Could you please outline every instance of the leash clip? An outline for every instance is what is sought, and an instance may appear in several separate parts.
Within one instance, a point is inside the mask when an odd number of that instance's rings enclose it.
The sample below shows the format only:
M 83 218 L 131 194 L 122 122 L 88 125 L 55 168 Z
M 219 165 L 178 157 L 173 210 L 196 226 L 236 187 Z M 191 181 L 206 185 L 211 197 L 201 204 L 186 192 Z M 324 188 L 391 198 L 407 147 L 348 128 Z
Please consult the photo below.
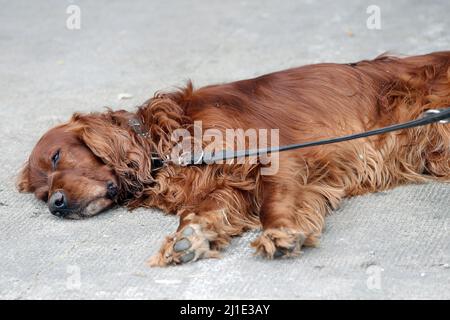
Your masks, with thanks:
M 202 149 L 200 156 L 198 157 L 192 157 L 191 152 L 189 151 L 184 152 L 180 155 L 177 157 L 175 161 L 173 161 L 176 165 L 186 167 L 184 166 L 202 164 L 204 155 L 204 151 Z
M 166 165 L 166 161 L 160 157 L 159 156 L 157 153 L 152 153 L 150 157 L 151 165 L 151 172 L 153 172 L 157 171 Z
M 436 114 L 440 114 L 442 111 L 438 109 L 428 109 L 430 110 L 426 110 L 423 114 L 424 117 L 430 116 Z M 443 124 L 445 124 L 449 123 L 449 119 L 448 118 L 446 119 L 441 120 L 437 123 Z

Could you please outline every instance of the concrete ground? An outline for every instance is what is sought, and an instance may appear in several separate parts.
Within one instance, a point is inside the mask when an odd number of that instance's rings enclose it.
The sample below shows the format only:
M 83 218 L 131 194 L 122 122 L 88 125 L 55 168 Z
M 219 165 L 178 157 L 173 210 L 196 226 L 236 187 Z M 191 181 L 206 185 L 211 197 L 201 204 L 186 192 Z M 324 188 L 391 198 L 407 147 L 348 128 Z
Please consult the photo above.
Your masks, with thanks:
M 19 194 L 14 189 L 15 175 L 37 140 L 49 127 L 67 119 L 73 112 L 100 110 L 102 106 L 131 109 L 145 100 L 158 90 L 181 84 L 190 77 L 197 86 L 240 79 L 294 66 L 322 61 L 349 62 L 373 57 L 385 51 L 404 54 L 417 54 L 450 49 L 449 1 L 349 1 L 163 1 L 6 1 L 0 0 L 0 256 L 0 299 L 107 299 L 111 298 L 182 299 L 259 299 L 345 298 L 356 299 L 450 298 L 450 240 L 449 225 L 450 189 L 448 184 L 410 185 L 386 192 L 349 199 L 329 217 L 321 245 L 316 249 L 305 249 L 301 259 L 268 261 L 253 257 L 248 243 L 258 235 L 255 231 L 235 239 L 220 260 L 204 260 L 197 263 L 163 269 L 147 267 L 143 262 L 158 249 L 164 236 L 176 229 L 177 219 L 153 210 L 140 210 L 130 213 L 123 209 L 117 209 L 85 221 L 69 221 L 57 219 L 48 213 L 46 206 L 29 195 Z M 367 7 L 375 3 L 381 10 L 381 30 L 371 30 L 366 27 Z M 77 5 L 81 10 L 81 30 L 71 30 L 66 27 L 68 5 Z M 120 93 L 132 94 L 131 100 L 118 100 Z

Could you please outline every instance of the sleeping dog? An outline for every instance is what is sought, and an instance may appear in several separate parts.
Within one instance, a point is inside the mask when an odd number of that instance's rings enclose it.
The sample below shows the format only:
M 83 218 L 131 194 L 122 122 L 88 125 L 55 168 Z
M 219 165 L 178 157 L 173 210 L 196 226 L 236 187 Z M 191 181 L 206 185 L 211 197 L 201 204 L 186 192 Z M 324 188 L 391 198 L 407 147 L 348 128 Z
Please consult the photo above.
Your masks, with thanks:
M 18 181 L 18 189 L 23 192 L 33 192 L 36 197 L 46 202 L 51 213 L 59 217 L 75 219 L 92 216 L 116 205 L 123 205 L 129 208 L 156 207 L 167 213 L 179 215 L 180 224 L 177 231 L 166 238 L 160 250 L 150 260 L 151 265 L 164 266 L 189 262 L 203 258 L 218 257 L 220 250 L 227 246 L 232 238 L 250 229 L 262 228 L 262 234 L 251 244 L 258 254 L 270 259 L 299 255 L 301 246 L 315 246 L 322 231 L 326 214 L 338 206 L 344 197 L 385 190 L 402 184 L 424 182 L 432 180 L 450 181 L 450 129 L 448 125 L 436 124 L 342 143 L 277 153 L 275 171 L 264 175 L 262 170 L 268 166 L 248 159 L 190 166 L 180 166 L 164 161 L 175 147 L 174 133 L 180 130 L 193 134 L 195 122 L 201 122 L 201 134 L 211 130 L 220 136 L 230 129 L 277 130 L 279 146 L 365 131 L 418 118 L 425 110 L 442 108 L 450 105 L 450 52 L 440 52 L 420 56 L 401 58 L 384 55 L 373 60 L 347 64 L 315 64 L 273 73 L 252 79 L 194 89 L 191 83 L 179 90 L 157 94 L 133 112 L 109 110 L 103 113 L 75 114 L 68 122 L 50 129 L 38 142 L 21 172 Z

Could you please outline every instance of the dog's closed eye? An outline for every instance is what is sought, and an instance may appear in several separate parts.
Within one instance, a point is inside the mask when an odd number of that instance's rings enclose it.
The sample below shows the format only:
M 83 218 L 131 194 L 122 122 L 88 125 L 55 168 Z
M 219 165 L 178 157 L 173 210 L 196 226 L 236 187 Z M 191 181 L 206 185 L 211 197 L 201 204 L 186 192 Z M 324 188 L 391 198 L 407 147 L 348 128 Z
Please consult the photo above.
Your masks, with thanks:
M 56 170 L 58 162 L 60 158 L 60 149 L 59 149 L 52 155 L 51 160 L 53 170 Z

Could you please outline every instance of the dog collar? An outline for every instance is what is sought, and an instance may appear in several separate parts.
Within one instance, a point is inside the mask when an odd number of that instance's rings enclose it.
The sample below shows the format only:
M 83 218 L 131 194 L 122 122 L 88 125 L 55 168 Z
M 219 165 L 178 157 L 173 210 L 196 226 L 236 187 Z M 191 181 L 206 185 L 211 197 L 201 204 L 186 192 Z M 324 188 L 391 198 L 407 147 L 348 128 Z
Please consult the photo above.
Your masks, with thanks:
M 143 138 L 150 138 L 150 133 L 144 129 L 143 123 L 137 118 L 135 116 L 134 118 L 128 120 L 129 125 L 137 135 Z M 150 157 L 151 163 L 151 171 L 153 172 L 159 169 L 164 166 L 164 161 L 159 155 L 157 152 L 152 152 Z
M 134 118 L 129 119 L 128 122 L 129 125 L 133 130 L 136 134 L 144 138 L 146 138 L 150 136 L 149 132 L 144 130 L 142 122 L 137 118 L 134 117 Z

